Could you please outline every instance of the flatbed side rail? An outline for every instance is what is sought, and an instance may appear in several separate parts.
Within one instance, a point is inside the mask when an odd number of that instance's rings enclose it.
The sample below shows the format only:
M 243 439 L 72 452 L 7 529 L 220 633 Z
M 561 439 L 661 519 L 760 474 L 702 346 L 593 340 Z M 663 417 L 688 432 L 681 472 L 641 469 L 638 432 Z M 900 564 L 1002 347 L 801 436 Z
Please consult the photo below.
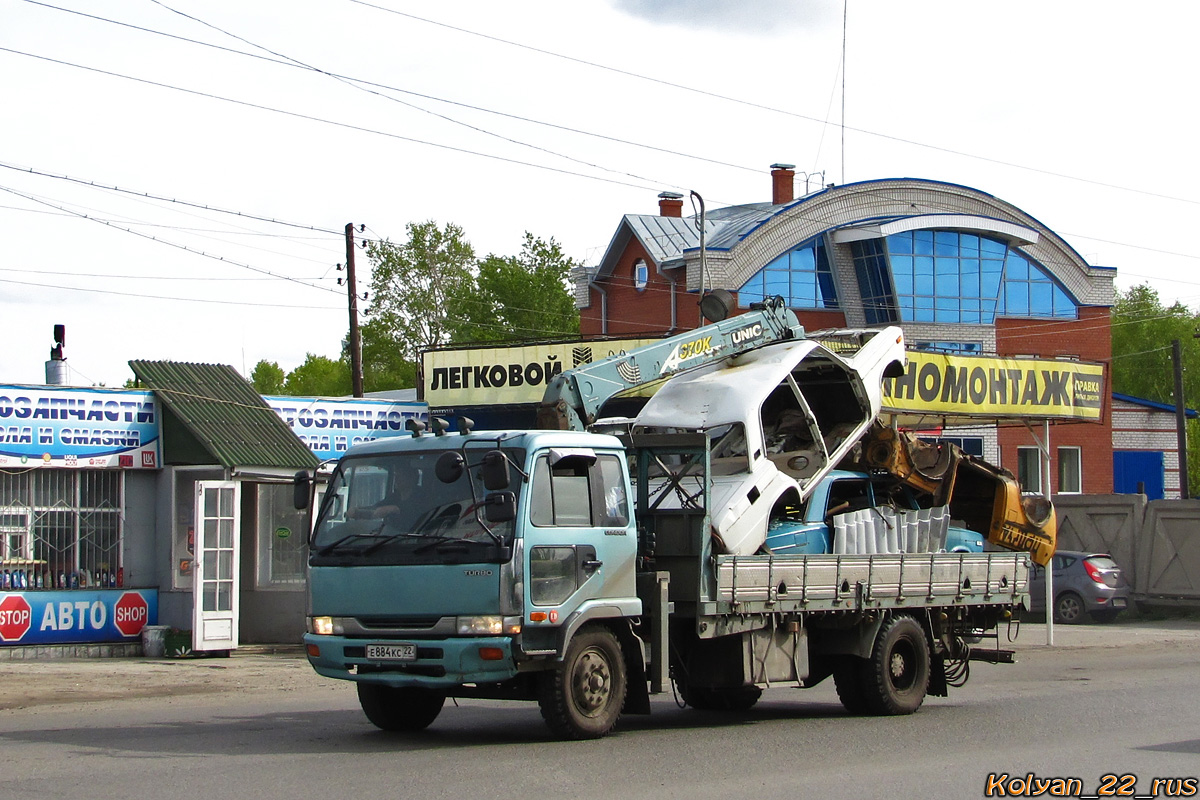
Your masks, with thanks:
M 750 556 L 716 555 L 716 596 L 702 606 L 715 613 L 749 613 L 967 605 L 1005 605 L 1021 603 L 1028 597 L 1029 554 L 1012 552 L 984 553 L 913 553 L 868 555 Z

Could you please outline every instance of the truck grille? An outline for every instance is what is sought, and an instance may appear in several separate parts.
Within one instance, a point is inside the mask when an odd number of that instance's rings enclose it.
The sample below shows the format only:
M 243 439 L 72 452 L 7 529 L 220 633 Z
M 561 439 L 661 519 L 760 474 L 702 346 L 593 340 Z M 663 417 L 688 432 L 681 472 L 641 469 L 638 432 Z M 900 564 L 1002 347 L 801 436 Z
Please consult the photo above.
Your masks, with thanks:
M 387 617 L 379 616 L 362 616 L 354 618 L 364 629 L 400 629 L 413 630 L 430 629 L 434 627 L 441 621 L 441 617 L 391 616 Z

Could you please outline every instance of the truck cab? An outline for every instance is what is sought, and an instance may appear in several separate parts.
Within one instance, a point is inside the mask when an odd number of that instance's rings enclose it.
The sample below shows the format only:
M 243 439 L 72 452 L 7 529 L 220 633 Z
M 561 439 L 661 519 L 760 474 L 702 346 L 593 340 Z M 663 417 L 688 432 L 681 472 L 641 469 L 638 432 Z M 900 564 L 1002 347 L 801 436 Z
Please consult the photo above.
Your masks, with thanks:
M 529 675 L 556 662 L 574 632 L 593 619 L 637 617 L 642 611 L 635 580 L 637 538 L 625 453 L 616 437 L 563 431 L 428 435 L 380 440 L 352 448 L 332 473 L 311 537 L 307 647 L 310 662 L 320 675 L 357 681 L 364 710 L 375 723 L 390 729 L 418 729 L 433 719 L 448 693 L 535 698 L 538 684 Z

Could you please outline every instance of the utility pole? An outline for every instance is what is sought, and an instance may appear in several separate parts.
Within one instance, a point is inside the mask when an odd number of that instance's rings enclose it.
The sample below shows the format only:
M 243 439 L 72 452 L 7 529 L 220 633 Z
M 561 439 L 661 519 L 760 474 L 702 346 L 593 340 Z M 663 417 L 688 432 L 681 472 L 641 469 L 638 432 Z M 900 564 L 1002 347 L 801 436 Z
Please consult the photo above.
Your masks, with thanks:
M 1189 499 L 1189 476 L 1187 452 L 1186 427 L 1186 410 L 1183 392 L 1182 357 L 1181 342 L 1178 338 L 1172 341 L 1172 354 L 1174 378 L 1175 411 L 1176 415 L 1180 494 L 1181 499 Z
M 349 342 L 351 366 L 352 392 L 354 397 L 359 398 L 364 396 L 361 340 L 358 319 L 355 261 L 354 223 L 347 223 L 345 229 L 347 282 L 349 303 Z

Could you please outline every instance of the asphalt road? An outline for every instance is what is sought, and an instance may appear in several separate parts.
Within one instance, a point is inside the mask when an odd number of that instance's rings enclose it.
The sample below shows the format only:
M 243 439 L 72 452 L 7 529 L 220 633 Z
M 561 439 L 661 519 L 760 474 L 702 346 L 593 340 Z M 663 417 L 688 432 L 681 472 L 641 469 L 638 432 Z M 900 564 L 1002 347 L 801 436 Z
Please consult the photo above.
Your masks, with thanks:
M 425 735 L 403 736 L 380 733 L 363 719 L 350 685 L 317 677 L 297 656 L 239 653 L 228 660 L 0 663 L 0 800 L 92 796 L 230 798 L 476 797 L 763 798 L 950 798 L 983 797 L 989 775 L 1080 778 L 1084 793 L 1094 792 L 1109 773 L 1114 790 L 1127 785 L 1119 776 L 1136 775 L 1136 791 L 1148 793 L 1154 778 L 1195 778 L 1200 772 L 1200 701 L 1200 623 L 1137 624 L 1057 630 L 1056 647 L 1047 649 L 1041 626 L 1025 626 L 1018 641 L 1018 665 L 974 664 L 969 684 L 946 698 L 929 698 L 917 715 L 893 718 L 856 718 L 845 715 L 829 682 L 810 690 L 771 688 L 753 712 L 733 716 L 678 709 L 669 695 L 655 701 L 653 716 L 624 718 L 616 734 L 598 742 L 562 743 L 549 737 L 535 705 L 474 701 L 448 707 Z

